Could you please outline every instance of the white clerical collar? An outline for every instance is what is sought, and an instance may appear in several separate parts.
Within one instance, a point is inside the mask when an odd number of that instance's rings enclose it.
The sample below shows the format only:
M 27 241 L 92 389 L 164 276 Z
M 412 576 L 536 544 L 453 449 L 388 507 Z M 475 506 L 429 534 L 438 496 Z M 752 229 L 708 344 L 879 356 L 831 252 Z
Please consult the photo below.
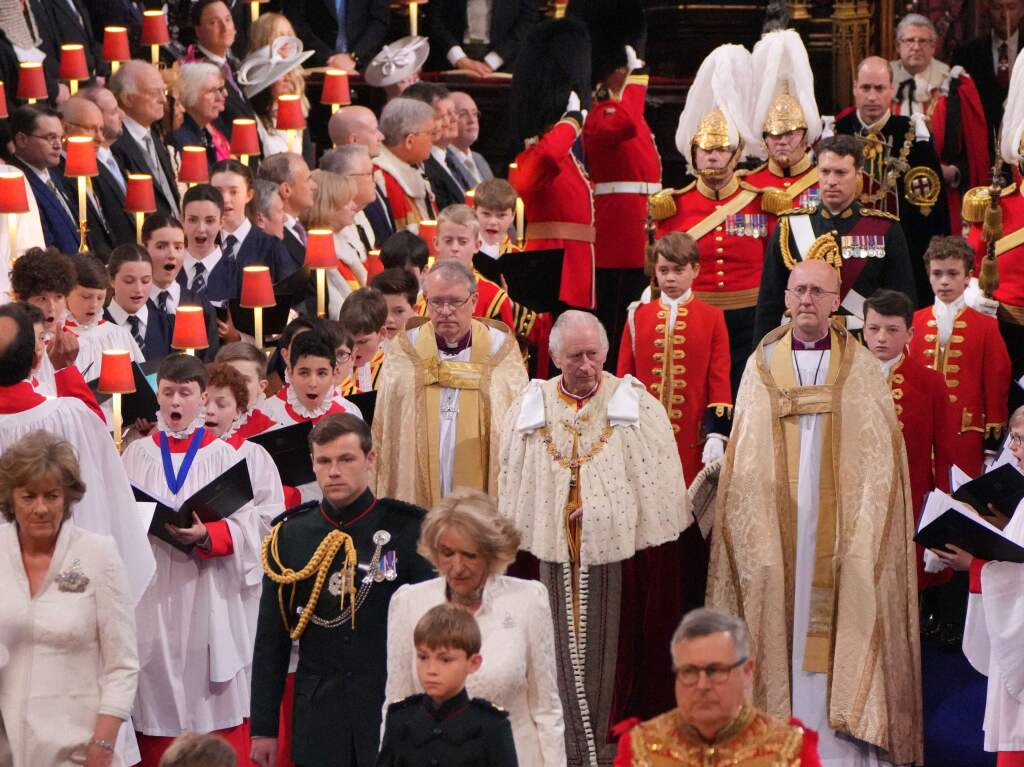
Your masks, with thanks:
M 879 361 L 883 375 L 888 378 L 893 369 L 895 369 L 902 361 L 904 357 L 902 352 L 889 360 Z
M 147 326 L 148 316 L 148 307 L 145 302 L 134 315 L 131 315 L 115 301 L 111 301 L 107 309 L 113 319 L 117 324 L 122 326 L 126 325 L 129 316 L 134 316 L 138 318 L 143 326 Z

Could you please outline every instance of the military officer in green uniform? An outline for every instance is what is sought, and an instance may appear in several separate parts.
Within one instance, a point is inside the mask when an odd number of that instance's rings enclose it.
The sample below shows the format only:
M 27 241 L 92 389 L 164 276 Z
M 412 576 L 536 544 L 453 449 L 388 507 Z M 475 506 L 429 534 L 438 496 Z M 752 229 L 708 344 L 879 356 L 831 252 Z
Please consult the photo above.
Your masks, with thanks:
M 785 294 L 789 273 L 798 260 L 824 259 L 837 270 L 841 280 L 839 317 L 843 318 L 848 329 L 858 334 L 863 326 L 864 300 L 881 287 L 895 290 L 915 296 L 915 285 L 906 238 L 897 218 L 887 213 L 862 206 L 857 199 L 857 180 L 862 162 L 861 144 L 852 136 L 840 135 L 821 140 L 817 147 L 821 203 L 817 205 L 783 212 L 767 246 L 755 318 L 754 337 L 755 345 L 769 332 L 781 324 L 785 307 Z
M 432 567 L 415 552 L 424 509 L 397 501 L 374 497 L 368 485 L 375 458 L 369 427 L 359 418 L 346 414 L 331 414 L 320 420 L 308 436 L 314 471 L 324 500 L 305 504 L 282 514 L 263 543 L 262 560 L 264 576 L 254 653 L 251 709 L 252 755 L 255 765 L 270 766 L 277 750 L 279 714 L 293 639 L 298 639 L 299 659 L 296 673 L 291 755 L 296 767 L 372 767 L 377 754 L 386 681 L 386 622 L 390 598 L 401 585 L 434 577 Z

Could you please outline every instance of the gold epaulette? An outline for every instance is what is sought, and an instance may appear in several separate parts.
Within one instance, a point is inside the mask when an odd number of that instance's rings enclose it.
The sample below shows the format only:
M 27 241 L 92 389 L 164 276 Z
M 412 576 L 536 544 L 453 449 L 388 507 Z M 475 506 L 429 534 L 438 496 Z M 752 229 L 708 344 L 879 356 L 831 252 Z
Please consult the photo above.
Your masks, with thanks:
M 861 214 L 864 215 L 884 218 L 895 222 L 899 222 L 899 218 L 895 215 L 891 213 L 872 208 L 861 208 Z
M 990 195 L 989 188 L 985 186 L 980 186 L 969 189 L 964 195 L 962 205 L 962 217 L 964 221 L 971 223 L 980 223 L 983 221 L 986 208 L 988 208 L 990 203 Z
M 678 194 L 686 190 L 664 189 L 648 197 L 648 207 L 651 217 L 656 221 L 662 221 L 676 214 L 677 208 L 674 197 L 675 194 Z
M 749 191 L 753 191 L 759 194 L 761 194 L 764 190 L 749 183 L 741 179 L 739 183 L 741 188 Z
M 785 209 L 776 214 L 781 216 L 798 215 L 805 215 L 812 214 L 817 211 L 817 206 L 804 206 Z
M 772 214 L 779 215 L 792 209 L 792 197 L 783 190 L 773 187 L 769 187 L 762 190 L 761 207 L 764 212 Z

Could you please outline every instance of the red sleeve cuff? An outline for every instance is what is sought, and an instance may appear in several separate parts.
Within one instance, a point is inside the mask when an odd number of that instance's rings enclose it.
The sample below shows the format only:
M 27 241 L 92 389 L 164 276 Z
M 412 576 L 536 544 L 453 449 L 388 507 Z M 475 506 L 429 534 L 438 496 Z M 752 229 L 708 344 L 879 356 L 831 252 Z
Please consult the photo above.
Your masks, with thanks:
M 210 539 L 210 548 L 207 552 L 197 547 L 196 552 L 201 559 L 205 559 L 224 556 L 227 556 L 233 553 L 233 543 L 230 530 L 225 520 L 208 523 L 206 526 Z
M 985 560 L 974 558 L 969 569 L 969 593 L 982 594 L 981 575 L 982 567 L 988 562 Z

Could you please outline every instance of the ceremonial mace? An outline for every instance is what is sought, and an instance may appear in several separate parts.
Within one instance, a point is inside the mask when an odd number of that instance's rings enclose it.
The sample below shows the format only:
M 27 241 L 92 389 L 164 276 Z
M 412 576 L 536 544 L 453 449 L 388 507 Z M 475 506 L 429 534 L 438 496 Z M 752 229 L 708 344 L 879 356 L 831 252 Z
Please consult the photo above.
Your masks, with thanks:
M 986 244 L 986 252 L 979 269 L 978 287 L 987 298 L 994 298 L 994 292 L 999 286 L 1000 282 L 999 269 L 996 251 L 996 244 L 1003 234 L 1003 220 L 1000 200 L 1002 189 L 1002 158 L 997 155 L 992 171 L 992 182 L 988 189 L 989 199 L 989 204 L 986 209 L 982 229 L 982 237 Z

